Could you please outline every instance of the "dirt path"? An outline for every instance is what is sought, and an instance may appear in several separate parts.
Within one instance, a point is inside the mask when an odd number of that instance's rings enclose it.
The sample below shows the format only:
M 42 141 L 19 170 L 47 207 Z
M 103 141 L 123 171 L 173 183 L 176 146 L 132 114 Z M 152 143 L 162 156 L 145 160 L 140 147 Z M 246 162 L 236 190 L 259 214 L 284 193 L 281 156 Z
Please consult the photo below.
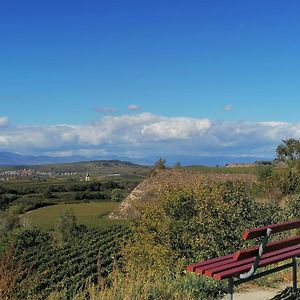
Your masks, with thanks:
M 234 300 L 266 300 L 271 299 L 275 296 L 281 291 L 277 289 L 259 288 L 253 288 L 248 290 L 237 293 L 234 294 Z M 227 300 L 227 296 L 222 299 Z
M 299 291 L 297 296 L 292 296 L 290 285 L 283 285 L 277 288 L 272 288 L 254 287 L 250 289 L 244 290 L 240 292 L 236 292 L 234 295 L 234 300 L 300 300 L 300 295 Z M 226 296 L 221 300 L 227 300 L 227 296 Z

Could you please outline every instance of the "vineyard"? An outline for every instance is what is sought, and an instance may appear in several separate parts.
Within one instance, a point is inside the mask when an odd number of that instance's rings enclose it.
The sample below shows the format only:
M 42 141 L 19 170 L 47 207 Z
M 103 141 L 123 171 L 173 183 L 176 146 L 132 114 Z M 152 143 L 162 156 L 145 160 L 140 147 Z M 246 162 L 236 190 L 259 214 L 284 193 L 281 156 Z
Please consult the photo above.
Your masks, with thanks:
M 15 297 L 18 299 L 27 299 L 30 295 L 37 299 L 43 299 L 54 290 L 58 290 L 63 292 L 66 299 L 71 299 L 76 292 L 83 290 L 87 283 L 96 282 L 101 278 L 106 278 L 115 267 L 121 267 L 122 264 L 120 252 L 120 248 L 122 244 L 129 236 L 130 232 L 128 228 L 120 226 L 116 226 L 105 230 L 93 229 L 88 229 L 83 232 L 71 243 L 66 243 L 59 247 L 54 245 L 49 235 L 38 231 L 25 231 L 18 239 L 15 247 L 15 260 L 21 262 L 22 272 L 22 276 L 18 279 L 18 284 L 15 290 Z

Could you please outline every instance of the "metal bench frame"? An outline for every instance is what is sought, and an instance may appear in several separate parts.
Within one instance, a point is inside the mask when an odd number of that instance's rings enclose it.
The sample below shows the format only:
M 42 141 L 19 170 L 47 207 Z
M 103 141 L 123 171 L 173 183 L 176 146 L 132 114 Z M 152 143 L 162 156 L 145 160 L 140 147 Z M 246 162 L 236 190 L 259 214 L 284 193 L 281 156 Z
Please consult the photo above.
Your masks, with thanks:
M 264 276 L 269 275 L 288 268 L 292 268 L 293 280 L 293 290 L 292 288 L 293 293 L 296 293 L 297 289 L 297 257 L 292 257 L 292 261 L 289 263 L 255 274 L 262 256 L 266 247 L 268 241 L 272 232 L 272 228 L 267 228 L 266 234 L 265 234 L 259 247 L 259 252 L 254 261 L 251 268 L 248 272 L 240 274 L 238 280 L 234 280 L 233 277 L 228 278 L 228 300 L 233 300 L 233 289 L 234 287 L 252 280 L 260 278 Z
M 300 236 L 296 236 L 291 238 L 275 241 L 268 244 L 271 234 L 293 229 L 300 228 L 300 220 L 293 221 L 270 225 L 245 231 L 243 235 L 243 240 L 254 239 L 252 238 L 262 237 L 260 245 L 255 247 L 240 250 L 234 254 L 229 255 L 210 260 L 207 260 L 187 267 L 187 270 L 212 277 L 218 280 L 227 279 L 228 287 L 228 300 L 233 300 L 233 291 L 234 287 L 246 282 L 280 271 L 284 270 L 288 268 L 292 268 L 293 284 L 292 292 L 294 295 L 297 291 L 297 256 L 300 256 Z M 286 260 L 291 258 L 291 262 L 257 273 L 256 272 L 259 267 L 268 266 Z M 250 269 L 246 272 L 248 264 Z M 226 269 L 226 264 L 230 265 Z M 265 252 L 265 255 L 262 259 L 262 257 Z M 248 257 L 248 262 L 245 261 Z M 245 262 L 243 265 L 243 259 Z

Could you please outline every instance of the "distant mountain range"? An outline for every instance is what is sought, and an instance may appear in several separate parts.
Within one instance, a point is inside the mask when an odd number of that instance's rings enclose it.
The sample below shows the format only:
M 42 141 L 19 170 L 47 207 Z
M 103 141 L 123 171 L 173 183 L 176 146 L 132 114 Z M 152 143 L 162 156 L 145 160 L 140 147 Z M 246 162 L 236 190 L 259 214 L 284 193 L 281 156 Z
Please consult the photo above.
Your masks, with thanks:
M 90 160 L 85 157 L 80 156 L 58 157 L 42 156 L 20 155 L 15 153 L 7 152 L 0 152 L 0 165 L 4 166 L 31 165 L 40 165 L 44 164 L 61 163 L 70 163 L 79 161 L 83 161 Z
M 40 156 L 24 155 L 8 152 L 0 152 L 0 165 L 3 166 L 34 165 L 38 165 L 58 163 L 70 163 L 82 161 L 101 160 L 115 160 L 126 161 L 139 164 L 148 165 L 152 165 L 161 157 L 157 156 L 138 158 L 134 158 L 114 156 L 100 157 L 94 157 L 74 156 L 60 157 Z M 229 163 L 252 163 L 256 161 L 266 160 L 270 160 L 272 158 L 250 157 L 237 157 L 215 156 L 169 156 L 163 157 L 161 158 L 166 159 L 166 165 L 171 166 L 178 162 L 184 166 L 189 165 L 193 165 L 216 166 L 216 165 L 223 166 Z

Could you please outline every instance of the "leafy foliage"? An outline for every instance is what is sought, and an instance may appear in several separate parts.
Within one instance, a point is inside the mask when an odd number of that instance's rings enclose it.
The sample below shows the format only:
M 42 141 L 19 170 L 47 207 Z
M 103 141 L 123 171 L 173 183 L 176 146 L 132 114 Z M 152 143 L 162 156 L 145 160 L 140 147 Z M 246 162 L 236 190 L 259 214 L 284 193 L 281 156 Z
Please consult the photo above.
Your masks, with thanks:
M 19 261 L 16 263 L 13 259 L 13 249 L 9 248 L 5 254 L 0 254 L 0 299 L 12 299 L 13 295 L 14 287 L 16 283 L 20 276 L 21 269 L 21 265 Z
M 59 231 L 62 233 L 62 237 L 64 242 L 70 241 L 75 238 L 79 230 L 79 226 L 77 224 L 77 219 L 72 210 L 67 210 L 60 218 L 58 226 Z
M 285 209 L 286 211 L 286 215 L 288 219 L 299 219 L 300 217 L 300 196 L 298 195 L 293 195 L 288 201 Z
M 282 220 L 283 216 L 278 206 L 269 204 L 257 204 L 249 194 L 248 188 L 244 185 L 239 183 L 211 184 L 212 185 L 201 183 L 196 187 L 181 189 L 171 189 L 166 187 L 160 201 L 155 206 L 146 204 L 140 207 L 141 217 L 132 225 L 133 239 L 124 249 L 126 261 L 132 263 L 137 267 L 142 265 L 146 268 L 152 268 L 163 273 L 166 269 L 171 270 L 182 263 L 182 267 L 188 263 L 223 255 L 233 252 L 246 244 L 241 240 L 242 233 L 245 229 L 272 223 Z
M 166 168 L 165 163 L 166 165 L 166 160 L 161 158 L 155 163 L 154 168 L 157 169 L 164 169 Z
M 17 213 L 24 213 L 37 208 L 60 203 L 73 202 L 87 202 L 91 200 L 100 201 L 104 200 L 107 201 L 119 201 L 125 197 L 136 186 L 141 178 L 132 180 L 123 179 L 117 182 L 112 180 L 94 181 L 88 183 L 84 182 L 80 182 L 58 181 L 56 184 L 47 182 L 33 182 L 25 184 L 21 181 L 15 181 L 0 183 L 0 212 L 10 209 L 13 205 Z M 11 187 L 12 184 L 15 187 Z
M 256 172 L 256 173 L 258 180 L 262 181 L 272 177 L 273 171 L 272 167 L 269 165 L 265 165 L 261 164 L 257 167 Z
M 29 295 L 36 299 L 45 299 L 48 294 L 55 290 L 63 291 L 64 299 L 71 299 L 75 294 L 83 289 L 88 281 L 96 283 L 101 277 L 106 277 L 112 272 L 114 264 L 122 266 L 122 258 L 119 252 L 124 239 L 129 235 L 129 231 L 124 227 L 119 226 L 104 230 L 90 229 L 82 233 L 78 233 L 77 239 L 74 237 L 72 241 L 64 243 L 62 247 L 55 247 L 50 236 L 37 230 L 21 232 L 16 242 L 15 261 L 22 261 L 22 276 L 15 288 L 15 298 L 20 299 L 26 299 Z
M 283 140 L 283 143 L 278 146 L 276 150 L 277 158 L 279 160 L 284 161 L 289 163 L 300 159 L 300 141 L 292 138 L 285 140 Z
M 120 188 L 116 188 L 112 190 L 111 193 L 111 200 L 115 202 L 119 202 L 124 199 L 124 193 Z

